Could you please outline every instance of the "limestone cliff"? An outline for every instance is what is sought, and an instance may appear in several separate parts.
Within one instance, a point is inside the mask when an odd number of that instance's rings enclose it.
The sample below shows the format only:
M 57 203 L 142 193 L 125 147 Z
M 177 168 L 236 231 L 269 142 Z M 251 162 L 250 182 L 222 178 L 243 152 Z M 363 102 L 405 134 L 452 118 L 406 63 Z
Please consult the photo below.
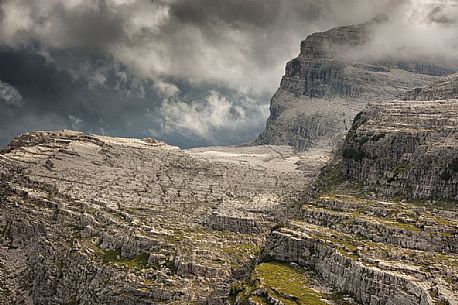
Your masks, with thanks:
M 458 200 L 458 100 L 416 102 L 412 101 L 390 102 L 370 106 L 368 110 L 358 115 L 347 137 L 343 150 L 342 172 L 345 176 L 362 182 L 367 186 L 383 195 L 419 198 L 447 199 Z
M 458 280 L 458 210 L 441 206 L 419 206 L 411 202 L 395 203 L 362 194 L 344 194 L 330 178 L 318 197 L 304 200 L 303 192 L 328 159 L 329 151 L 315 150 L 300 155 L 287 146 L 219 147 L 182 150 L 151 139 L 132 139 L 112 138 L 70 131 L 34 132 L 16 138 L 0 156 L 0 304 L 153 304 L 246 305 L 285 304 L 348 305 L 356 304 L 381 305 L 404 304 L 414 305 L 457 304 Z M 451 115 L 443 117 L 452 135 L 455 128 L 449 103 L 450 108 L 437 108 Z M 429 178 L 422 173 L 423 182 Z M 402 116 L 401 110 L 392 108 Z
M 336 150 L 335 157 L 322 171 L 309 195 L 300 201 L 299 210 L 294 218 L 270 234 L 261 256 L 261 263 L 256 266 L 249 279 L 239 286 L 235 304 L 291 304 L 328 304 L 333 302 L 348 305 L 358 301 L 366 305 L 387 305 L 400 304 L 411 305 L 458 304 L 458 158 L 458 100 L 454 98 L 454 77 L 450 77 L 422 89 L 415 90 L 419 98 L 442 97 L 446 100 L 380 102 L 370 105 L 367 110 L 357 115 L 342 147 Z M 322 289 L 323 282 L 334 289 Z
M 150 138 L 140 139 L 113 138 L 71 131 L 33 132 L 17 137 L 0 154 L 0 304 L 59 304 L 280 305 L 284 304 L 313 305 L 458 305 L 458 100 L 456 96 L 457 76 L 450 76 L 430 85 L 404 93 L 408 89 L 435 79 L 437 75 L 450 73 L 449 69 L 429 64 L 392 60 L 381 65 L 351 62 L 339 56 L 340 52 L 359 46 L 371 38 L 371 28 L 385 19 L 380 17 L 366 24 L 344 27 L 312 35 L 302 43 L 300 56 L 288 64 L 280 88 L 273 98 L 268 127 L 257 143 L 286 143 L 301 149 L 332 142 L 346 129 L 350 129 L 343 145 L 327 167 L 332 145 L 299 153 L 289 146 L 212 147 L 181 150 Z M 353 115 L 369 101 L 375 102 L 353 120 Z M 382 101 L 402 94 L 407 101 Z
M 456 70 L 431 63 L 413 60 L 400 60 L 389 58 L 372 62 L 367 60 L 351 60 L 345 55 L 364 47 L 371 40 L 375 26 L 387 21 L 386 17 L 380 16 L 365 24 L 346 26 L 332 29 L 326 32 L 312 34 L 301 43 L 301 50 L 298 57 L 287 63 L 284 75 L 279 88 L 271 100 L 270 113 L 265 130 L 254 143 L 261 144 L 273 144 L 290 145 L 300 150 L 322 143 L 327 144 L 334 141 L 350 128 L 354 116 L 363 109 L 368 102 L 387 100 L 397 98 L 405 91 L 428 84 L 438 76 L 449 74 Z

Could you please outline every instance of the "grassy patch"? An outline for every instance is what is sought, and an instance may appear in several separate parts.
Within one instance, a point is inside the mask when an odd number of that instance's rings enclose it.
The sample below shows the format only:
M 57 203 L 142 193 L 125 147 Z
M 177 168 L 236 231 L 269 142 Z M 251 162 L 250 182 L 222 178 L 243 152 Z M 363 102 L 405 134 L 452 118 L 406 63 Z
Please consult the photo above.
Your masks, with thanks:
M 124 266 L 128 268 L 135 268 L 142 269 L 148 267 L 148 263 L 149 255 L 148 253 L 142 253 L 130 259 L 121 257 L 121 249 L 118 249 L 110 251 L 105 250 L 101 248 L 95 244 L 88 238 L 83 238 L 85 239 L 80 239 L 80 243 L 87 248 L 90 249 L 93 254 L 97 260 L 101 260 L 104 263 L 113 263 L 117 265 Z
M 262 297 L 257 295 L 255 295 L 251 297 L 250 300 L 255 303 L 261 305 L 266 305 L 270 304 Z
M 383 223 L 388 226 L 390 227 L 394 227 L 406 230 L 413 231 L 421 231 L 421 229 L 417 227 L 413 224 L 404 223 L 395 221 L 384 221 Z
M 344 293 L 336 292 L 331 294 L 319 292 L 311 287 L 311 277 L 315 276 L 298 267 L 285 263 L 276 261 L 259 263 L 254 269 L 250 278 L 242 283 L 235 283 L 231 286 L 230 295 L 228 300 L 229 304 L 241 304 L 246 305 L 251 303 L 255 303 L 261 305 L 272 304 L 272 299 L 277 300 L 286 305 L 328 305 L 331 300 L 334 304 L 342 305 L 359 304 L 354 301 L 354 297 Z
M 348 179 L 344 176 L 341 161 L 336 163 L 330 164 L 323 168 L 317 180 L 316 185 L 318 187 L 319 191 L 314 194 L 315 195 L 327 196 L 331 199 L 337 199 L 337 194 L 340 195 L 352 196 L 356 200 L 366 198 L 368 191 L 366 190 L 363 182 L 353 179 Z
M 180 242 L 184 239 L 184 233 L 182 232 L 175 232 L 174 234 L 166 237 L 165 240 L 167 243 L 172 244 L 176 244 Z
M 257 282 L 260 287 L 265 289 L 268 294 L 287 305 L 295 305 L 299 304 L 314 305 L 323 305 L 327 304 L 323 299 L 323 295 L 308 286 L 308 280 L 306 275 L 301 270 L 294 268 L 288 264 L 277 262 L 268 262 L 266 263 L 262 263 L 256 266 L 252 279 Z
M 223 252 L 234 258 L 238 260 L 247 259 L 245 258 L 249 255 L 255 256 L 259 255 L 259 254 L 261 250 L 259 246 L 251 244 L 240 244 L 236 245 L 230 246 L 223 248 Z
M 147 267 L 148 263 L 149 254 L 145 253 L 140 254 L 131 259 L 129 259 L 121 258 L 120 254 L 121 252 L 120 250 L 116 250 L 114 251 L 106 251 L 102 259 L 105 262 L 110 262 L 130 268 L 135 268 L 142 269 Z

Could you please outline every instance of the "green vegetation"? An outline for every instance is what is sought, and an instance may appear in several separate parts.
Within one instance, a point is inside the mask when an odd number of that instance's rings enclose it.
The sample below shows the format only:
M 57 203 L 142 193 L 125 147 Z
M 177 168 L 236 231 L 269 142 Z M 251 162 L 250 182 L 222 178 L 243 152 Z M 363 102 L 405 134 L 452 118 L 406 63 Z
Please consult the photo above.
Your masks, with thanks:
M 238 260 L 244 259 L 249 255 L 258 256 L 261 250 L 259 246 L 251 244 L 237 244 L 239 245 L 235 245 L 223 248 L 223 252 L 224 252 L 230 256 Z
M 336 246 L 336 250 L 342 255 L 351 259 L 354 260 L 358 259 L 357 248 L 357 243 L 353 240 L 348 239 L 343 236 L 338 236 L 332 235 L 332 237 L 326 237 L 326 239 L 330 241 Z
M 254 275 L 259 282 L 261 286 L 268 287 L 267 291 L 286 305 L 304 304 L 311 305 L 322 305 L 326 304 L 322 294 L 308 287 L 308 280 L 306 276 L 302 271 L 284 263 L 276 262 L 259 264 L 255 269 Z
M 309 287 L 309 282 L 306 274 L 300 268 L 295 268 L 288 264 L 279 262 L 265 262 L 256 266 L 250 279 L 249 283 L 233 285 L 231 291 L 232 301 L 237 294 L 247 305 L 249 299 L 259 304 L 269 304 L 266 297 L 270 297 L 280 301 L 286 305 L 327 305 L 326 301 L 323 299 L 324 295 Z M 257 293 L 253 294 L 256 289 Z
M 174 234 L 166 237 L 165 240 L 167 243 L 174 244 L 178 243 L 184 239 L 184 233 L 182 232 L 175 232 Z
M 352 200 L 357 200 L 366 198 L 368 193 L 363 182 L 353 179 L 349 179 L 343 175 L 342 162 L 340 162 L 330 164 L 323 168 L 317 180 L 317 184 L 319 191 L 315 195 L 327 196 L 334 200 L 338 195 L 352 196 Z
M 413 231 L 421 231 L 421 229 L 414 225 L 414 224 L 398 222 L 399 221 L 384 221 L 383 223 L 388 226 L 390 227 L 394 227 L 406 230 Z
M 122 250 L 119 249 L 112 251 L 104 251 L 102 258 L 102 261 L 106 263 L 110 262 L 130 268 L 137 268 L 139 269 L 146 268 L 148 264 L 149 253 L 143 253 L 138 255 L 131 259 L 122 258 L 121 255 L 121 251 Z
M 66 303 L 64 304 L 67 305 L 77 305 L 80 303 L 75 299 L 77 298 L 73 297 Z
M 100 260 L 104 263 L 113 263 L 117 265 L 122 266 L 129 268 L 135 268 L 139 269 L 148 268 L 149 253 L 142 253 L 132 258 L 121 258 L 121 249 L 111 250 L 105 250 L 101 248 L 97 245 L 92 242 L 90 238 L 82 238 L 78 240 L 82 245 L 91 250 L 96 260 Z
M 332 191 L 337 186 L 341 184 L 346 180 L 342 173 L 342 166 L 340 162 L 336 164 L 331 164 L 323 168 L 318 178 L 318 181 L 323 192 Z
M 257 295 L 255 295 L 250 298 L 250 299 L 256 303 L 260 305 L 268 305 L 268 303 L 261 297 Z

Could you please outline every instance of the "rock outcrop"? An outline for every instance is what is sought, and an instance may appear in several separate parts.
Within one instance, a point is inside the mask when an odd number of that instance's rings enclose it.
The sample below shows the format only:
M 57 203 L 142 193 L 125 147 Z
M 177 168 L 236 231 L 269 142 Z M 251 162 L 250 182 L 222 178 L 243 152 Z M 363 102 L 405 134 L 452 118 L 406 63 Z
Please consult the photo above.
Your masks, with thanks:
M 405 198 L 440 199 L 458 200 L 458 100 L 446 100 L 442 101 L 399 101 L 383 103 L 370 106 L 367 111 L 363 112 L 357 116 L 344 145 L 342 155 L 342 172 L 345 177 L 363 182 L 366 187 L 381 195 L 388 196 L 397 196 Z
M 335 154 L 301 202 L 299 210 L 289 221 L 269 235 L 259 263 L 248 280 L 237 287 L 235 304 L 287 304 L 292 299 L 298 304 L 354 304 L 355 300 L 366 305 L 408 304 L 412 305 L 441 304 L 458 304 L 458 158 L 458 101 L 456 97 L 456 75 L 452 75 L 423 88 L 406 93 L 406 101 L 379 102 L 369 105 L 366 110 L 357 115 L 344 143 L 335 150 Z M 290 277 L 297 281 L 297 272 L 301 272 L 303 290 L 297 291 L 295 285 L 280 285 Z M 333 288 L 329 290 L 323 289 L 317 282 Z M 347 297 L 341 299 L 335 295 L 335 291 Z M 413 93 L 416 100 L 409 100 Z
M 315 197 L 306 197 L 304 192 L 329 158 L 329 151 L 316 150 L 297 155 L 291 147 L 281 146 L 199 148 L 185 151 L 151 139 L 136 140 L 89 135 L 71 131 L 33 132 L 14 139 L 0 155 L 0 304 L 165 304 L 240 305 L 291 304 L 350 305 L 359 302 L 366 305 L 419 304 L 458 304 L 458 211 L 455 206 L 429 204 L 420 205 L 407 199 L 402 202 L 382 200 L 362 187 L 342 174 L 343 160 Z M 378 124 L 366 125 L 371 119 L 355 125 L 352 132 L 375 126 L 393 137 L 422 130 L 426 143 L 437 139 L 436 135 L 455 135 L 456 101 L 378 104 L 370 118 Z M 419 184 L 433 181 L 433 175 L 422 172 Z M 387 113 L 398 119 L 380 120 Z M 383 129 L 380 121 L 396 126 Z M 377 147 L 389 153 L 391 145 Z M 323 180 L 329 168 L 325 168 L 319 179 Z M 404 139 L 394 143 L 409 145 Z M 376 136 L 373 143 L 385 137 Z
M 325 152 L 319 152 L 314 156 L 297 155 L 290 147 L 205 148 L 185 151 L 151 139 L 137 140 L 88 135 L 72 131 L 34 132 L 16 138 L 0 155 L 0 304 L 224 304 L 228 297 L 231 283 L 247 275 L 272 227 L 287 217 L 289 204 L 293 203 L 327 159 Z
M 403 99 L 408 101 L 409 100 L 425 101 L 430 100 L 458 99 L 458 74 L 453 74 L 425 87 L 413 89 L 405 94 L 404 95 Z
M 371 40 L 374 28 L 381 23 L 387 22 L 386 17 L 380 16 L 370 22 L 358 25 L 346 26 L 332 29 L 326 32 L 312 34 L 301 43 L 301 51 L 298 57 L 287 63 L 284 75 L 279 88 L 271 100 L 270 114 L 265 130 L 254 143 L 262 144 L 291 145 L 300 151 L 324 143 L 328 145 L 341 137 L 348 130 L 355 115 L 365 107 L 368 102 L 375 102 L 397 98 L 410 89 L 426 85 L 441 76 L 453 73 L 456 69 L 418 60 L 407 61 L 390 58 L 386 60 L 377 59 L 377 61 L 350 59 L 346 55 L 364 47 Z
M 436 304 L 441 301 L 453 305 L 457 300 L 451 292 L 450 297 L 429 294 L 434 290 L 434 284 L 430 281 L 420 272 L 416 271 L 414 266 L 411 270 L 406 266 L 391 270 L 381 261 L 372 260 L 367 257 L 358 258 L 336 248 L 331 237 L 317 237 L 314 226 L 304 226 L 295 230 L 283 229 L 275 232 L 271 235 L 265 250 L 264 255 L 277 260 L 296 263 L 314 270 L 326 281 L 341 291 L 350 293 L 363 304 L 374 305 L 396 304 L 411 305 L 417 305 Z

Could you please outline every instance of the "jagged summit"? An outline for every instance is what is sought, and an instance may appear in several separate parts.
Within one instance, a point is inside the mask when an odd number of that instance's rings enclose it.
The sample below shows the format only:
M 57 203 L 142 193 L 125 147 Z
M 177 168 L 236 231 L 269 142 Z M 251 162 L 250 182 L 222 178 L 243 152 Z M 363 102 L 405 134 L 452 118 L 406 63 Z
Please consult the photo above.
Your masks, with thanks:
M 350 128 L 353 117 L 364 108 L 367 103 L 400 98 L 406 91 L 429 84 L 441 76 L 453 73 L 456 69 L 426 62 L 422 60 L 402 60 L 389 57 L 385 61 L 379 58 L 375 61 L 349 59 L 345 54 L 353 49 L 364 48 L 366 43 L 370 41 L 373 29 L 382 22 L 386 22 L 385 18 L 379 17 L 370 22 L 356 25 L 335 28 L 325 32 L 312 34 L 301 43 L 301 52 L 298 57 L 287 63 L 279 88 L 272 98 L 269 117 L 264 131 L 254 143 L 259 144 L 291 145 L 300 151 L 318 145 L 326 145 L 337 140 Z
M 325 32 L 314 33 L 301 42 L 299 58 L 315 59 L 334 58 L 339 57 L 339 53 L 346 50 L 347 51 L 353 47 L 357 47 L 365 44 L 370 40 L 374 26 L 388 22 L 389 18 L 385 15 L 381 14 L 376 16 L 370 21 L 362 24 L 339 27 L 331 29 Z

